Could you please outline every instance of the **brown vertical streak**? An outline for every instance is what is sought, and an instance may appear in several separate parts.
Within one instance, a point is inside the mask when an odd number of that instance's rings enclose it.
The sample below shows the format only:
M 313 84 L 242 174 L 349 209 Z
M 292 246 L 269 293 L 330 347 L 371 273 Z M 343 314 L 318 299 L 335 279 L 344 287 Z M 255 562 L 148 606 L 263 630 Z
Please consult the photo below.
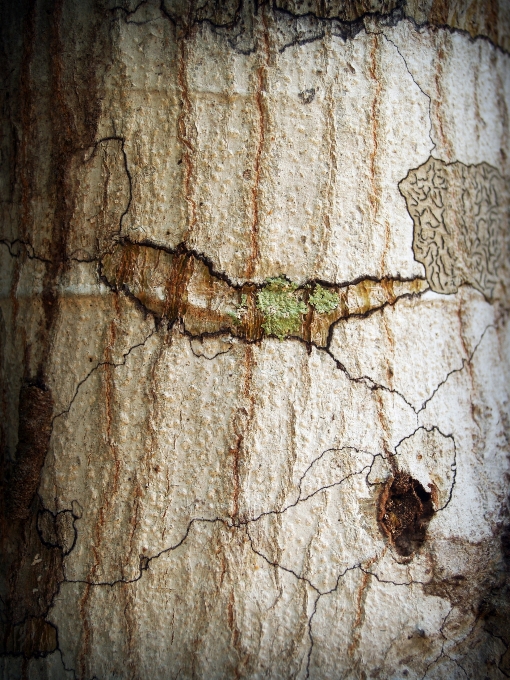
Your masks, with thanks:
M 18 237 L 32 243 L 31 227 L 33 223 L 33 216 L 32 212 L 35 166 L 32 149 L 36 120 L 31 71 L 36 41 L 36 0 L 31 0 L 23 25 L 23 38 L 22 55 L 20 69 L 19 96 L 21 132 L 16 151 L 15 173 L 14 184 L 20 186 L 20 203 L 19 228 Z M 23 264 L 22 258 L 16 260 L 10 290 L 10 298 L 12 302 L 13 316 L 12 320 L 13 328 L 19 335 L 25 356 L 25 375 L 29 377 L 30 348 L 27 344 L 26 331 L 23 327 L 16 329 L 19 304 L 16 294 L 17 286 L 20 280 Z
M 327 127 L 328 151 L 328 171 L 326 201 L 326 208 L 323 212 L 323 226 L 321 244 L 316 268 L 321 264 L 326 256 L 332 232 L 331 223 L 331 217 L 333 213 L 337 170 L 337 154 L 335 116 L 335 107 L 333 93 L 333 87 L 329 86 L 325 101 L 326 108 L 325 115 Z
M 386 336 L 389 344 L 389 350 L 387 354 L 387 359 L 385 363 L 386 367 L 386 378 L 389 387 L 393 389 L 393 373 L 392 362 L 395 352 L 395 343 L 392 330 L 386 314 L 382 314 L 382 319 Z M 392 280 L 385 280 L 385 292 L 387 297 L 390 301 L 390 304 L 395 301 L 392 289 Z
M 496 90 L 497 94 L 497 106 L 502 126 L 502 132 L 500 144 L 500 153 L 503 170 L 503 174 L 508 174 L 507 165 L 510 139 L 509 134 L 509 113 L 500 69 L 497 68 L 497 61 L 500 57 L 495 53 L 491 53 L 491 66 L 494 73 L 496 74 L 497 84 Z
M 196 207 L 196 203 L 193 197 L 193 177 L 194 173 L 193 162 L 193 156 L 195 149 L 190 139 L 188 128 L 192 112 L 192 106 L 189 94 L 189 86 L 187 76 L 187 55 L 186 38 L 182 37 L 179 47 L 179 56 L 177 78 L 181 94 L 182 106 L 182 110 L 178 118 L 177 127 L 177 136 L 183 147 L 184 178 L 183 178 L 184 198 L 188 205 L 188 227 L 184 241 L 188 238 L 195 227 L 197 222 Z
M 238 288 L 216 275 L 193 253 L 179 250 L 174 254 L 148 246 L 125 242 L 103 258 L 101 270 L 103 280 L 115 290 L 121 290 L 141 303 L 147 312 L 171 322 L 178 320 L 183 323 L 186 333 L 193 337 L 214 333 L 228 333 L 252 343 L 259 340 L 265 335 L 261 325 L 264 321 L 264 315 L 257 307 L 258 287 L 251 283 Z M 307 344 L 322 347 L 327 345 L 329 334 L 335 322 L 353 315 L 360 316 L 394 303 L 400 298 L 418 296 L 429 287 L 425 280 L 420 278 L 404 281 L 398 279 L 384 278 L 380 280 L 364 279 L 351 285 L 337 286 L 324 285 L 339 296 L 339 305 L 328 313 L 317 313 L 309 304 L 307 313 L 303 316 L 300 328 L 294 337 L 301 337 Z M 306 304 L 309 299 L 310 287 L 299 288 L 299 294 Z M 154 289 L 164 281 L 165 295 L 161 296 Z M 242 295 L 247 296 L 245 305 L 241 306 Z M 195 297 L 201 298 L 204 304 L 196 303 Z
M 235 596 L 233 588 L 230 593 L 227 609 L 227 621 L 232 634 L 232 644 L 237 653 L 239 661 L 233 669 L 233 677 L 238 680 L 243 677 L 239 667 L 240 663 L 242 666 L 242 650 L 241 633 L 237 624 L 235 612 Z
M 381 425 L 382 430 L 383 448 L 385 455 L 393 469 L 395 470 L 396 463 L 395 458 L 392 454 L 390 443 L 391 439 L 391 430 L 387 418 L 385 405 L 382 398 L 382 394 L 380 390 L 375 390 L 374 392 L 377 410 L 377 416 Z
M 130 677 L 136 677 L 137 673 L 137 669 L 141 664 L 138 658 L 135 633 L 138 629 L 135 605 L 135 599 L 133 591 L 129 586 L 122 589 L 122 596 L 125 601 L 124 611 L 125 625 L 126 650 L 125 653 L 126 664 L 130 670 Z
M 449 4 L 448 0 L 434 0 L 431 8 L 429 12 L 429 21 L 434 24 L 443 25 L 447 25 L 449 17 L 448 16 Z
M 243 435 L 240 433 L 236 433 L 236 440 L 234 445 L 229 452 L 232 456 L 232 467 L 233 485 L 232 518 L 235 524 L 238 520 L 239 512 L 240 481 L 240 473 L 239 469 L 240 465 L 240 456 L 243 439 Z
M 22 341 L 26 382 L 21 390 L 18 447 L 9 494 L 1 494 L 16 520 L 1 536 L 8 546 L 2 557 L 7 555 L 17 568 L 17 574 L 9 581 L 11 587 L 7 625 L 16 628 L 13 653 L 24 653 L 26 666 L 28 656 L 43 656 L 56 648 L 56 629 L 44 619 L 63 578 L 61 547 L 46 546 L 37 532 L 37 516 L 43 505 L 37 494 L 42 469 L 48 452 L 53 420 L 53 404 L 51 393 L 44 386 L 51 349 L 52 336 L 58 316 L 58 281 L 66 265 L 66 243 L 75 187 L 69 172 L 73 153 L 80 147 L 91 146 L 97 127 L 94 91 L 94 69 L 88 64 L 84 88 L 87 94 L 81 137 L 74 116 L 82 113 L 80 106 L 72 108 L 69 103 L 74 91 L 66 80 L 65 41 L 62 31 L 64 2 L 59 0 L 52 3 L 29 0 L 24 5 L 19 90 L 11 95 L 19 100 L 19 112 L 14 108 L 9 112 L 21 131 L 15 154 L 13 191 L 19 191 L 18 237 L 29 244 L 45 260 L 41 295 L 33 291 L 27 306 L 35 317 L 33 327 L 37 328 L 32 347 L 27 344 L 25 330 L 16 329 L 18 305 L 15 288 L 27 253 L 17 260 L 10 293 L 13 305 L 13 330 Z M 47 216 L 42 223 L 37 218 L 37 201 L 41 199 L 47 202 Z M 37 567 L 31 562 L 38 553 Z
M 265 74 L 265 67 L 263 66 L 257 70 L 257 89 L 255 99 L 259 119 L 258 134 L 258 140 L 254 163 L 254 181 L 252 189 L 252 204 L 251 245 L 251 254 L 246 266 L 246 277 L 250 278 L 253 276 L 259 256 L 258 236 L 259 232 L 259 194 L 261 158 L 265 142 L 265 109 L 263 97 Z
M 466 359 L 471 356 L 472 352 L 468 344 L 465 331 L 469 325 L 465 323 L 465 317 L 469 318 L 469 304 L 467 312 L 464 308 L 465 302 L 461 295 L 457 309 L 457 315 L 459 322 L 459 337 L 465 354 L 464 365 L 469 376 L 471 396 L 469 400 L 470 404 L 471 416 L 474 424 L 480 429 L 479 418 L 472 396 L 476 391 L 476 385 L 475 368 L 472 361 Z
M 359 644 L 361 631 L 360 628 L 363 623 L 365 615 L 364 610 L 364 605 L 368 592 L 368 588 L 372 574 L 365 572 L 380 558 L 377 556 L 369 560 L 364 567 L 360 586 L 358 590 L 356 601 L 356 616 L 352 628 L 352 640 L 348 648 L 348 653 L 351 657 Z
M 378 35 L 373 35 L 372 48 L 370 54 L 370 63 L 369 70 L 370 76 L 375 84 L 375 92 L 371 107 L 371 126 L 372 148 L 370 155 L 370 175 L 372 187 L 372 191 L 370 195 L 370 200 L 373 210 L 373 219 L 377 216 L 378 206 L 380 195 L 380 186 L 376 183 L 379 123 L 379 106 L 382 87 L 377 72 L 377 53 L 379 46 L 379 40 Z
M 443 99 L 442 76 L 443 78 L 443 61 L 446 55 L 442 45 L 437 49 L 436 68 L 434 76 L 434 80 L 436 92 L 436 98 L 431 100 L 434 107 L 434 110 L 441 142 L 447 154 L 449 160 L 453 160 L 453 151 L 451 143 L 446 134 L 444 128 L 441 113 L 441 103 Z
M 307 313 L 303 316 L 301 326 L 301 336 L 305 342 L 309 344 L 309 351 L 311 351 L 312 331 L 312 325 L 315 319 L 314 309 L 308 304 L 308 309 Z M 307 304 L 309 296 L 309 291 L 305 291 L 304 300 Z
M 114 464 L 113 483 L 111 479 L 104 485 L 102 501 L 99 508 L 99 515 L 94 528 L 95 539 L 91 549 L 95 559 L 86 580 L 91 582 L 97 580 L 97 574 L 101 561 L 101 546 L 104 538 L 103 533 L 106 515 L 118 486 L 118 477 L 120 462 L 112 434 L 113 413 L 112 415 L 113 369 L 109 363 L 112 359 L 111 348 L 115 340 L 115 322 L 111 322 L 109 330 L 109 338 L 106 349 L 104 361 L 106 362 L 103 368 L 104 376 L 104 398 L 106 421 L 106 437 L 109 449 L 113 452 Z M 80 617 L 83 625 L 83 638 L 79 658 L 79 663 L 83 677 L 85 675 L 85 661 L 90 655 L 91 646 L 90 633 L 91 628 L 87 618 L 87 608 L 92 590 L 89 584 L 87 584 L 83 595 L 79 602 Z
M 39 485 L 40 475 L 46 456 L 50 439 L 52 426 L 53 404 L 52 394 L 49 390 L 33 385 L 24 385 L 20 391 L 18 441 L 15 464 L 9 486 L 5 491 L 9 518 L 17 520 L 25 520 L 29 517 L 30 507 Z
M 132 563 L 136 546 L 135 539 L 136 530 L 138 526 L 143 505 L 141 501 L 144 496 L 143 490 L 138 478 L 141 478 L 148 484 L 154 472 L 159 470 L 152 468 L 152 461 L 154 449 L 157 444 L 157 430 L 153 423 L 152 414 L 150 408 L 154 409 L 157 402 L 157 398 L 156 375 L 158 363 L 164 350 L 164 343 L 161 343 L 159 352 L 157 352 L 150 369 L 150 378 L 148 390 L 147 390 L 150 395 L 150 403 L 147 407 L 146 427 L 147 431 L 147 440 L 151 443 L 144 447 L 145 456 L 143 462 L 140 466 L 141 470 L 135 472 L 135 480 L 133 493 L 134 499 L 134 508 L 129 520 L 130 528 L 130 533 L 127 543 L 129 547 L 127 559 L 127 563 Z M 132 617 L 133 625 L 136 623 L 136 618 Z M 167 497 L 169 494 L 169 487 L 167 487 Z M 140 561 L 144 555 L 139 555 Z M 166 515 L 166 507 L 163 517 Z M 164 531 L 162 538 L 164 541 Z M 133 602 L 129 602 L 134 606 Z
M 239 423 L 234 422 L 236 438 L 234 445 L 230 450 L 232 458 L 232 466 L 233 486 L 232 517 L 235 523 L 239 520 L 239 501 L 241 490 L 241 456 L 244 445 L 245 434 L 254 414 L 254 397 L 251 391 L 251 383 L 253 378 L 254 358 L 254 353 L 252 345 L 247 345 L 244 354 L 245 372 L 243 388 L 243 395 L 244 401 L 247 405 L 247 409 L 239 409 L 236 415 L 239 419 Z M 245 414 L 245 418 L 241 417 Z
M 73 192 L 67 176 L 71 160 L 71 151 L 75 144 L 76 128 L 71 122 L 72 116 L 66 102 L 66 86 L 63 75 L 63 55 L 64 51 L 60 34 L 60 26 L 63 10 L 63 0 L 57 0 L 54 7 L 50 31 L 51 104 L 58 111 L 52 123 L 52 143 L 56 161 L 53 169 L 55 174 L 54 185 L 54 218 L 52 222 L 50 253 L 51 264 L 47 268 L 44 278 L 42 300 L 46 324 L 44 342 L 47 351 L 42 354 L 42 362 L 44 364 L 51 340 L 51 332 L 55 325 L 59 311 L 58 294 L 56 288 L 58 279 L 66 265 L 66 244 L 68 232 L 68 226 L 72 213 L 72 198 Z M 41 364 L 40 370 L 44 375 L 44 368 Z
M 492 42 L 493 42 L 497 45 L 501 45 L 501 41 L 500 37 L 504 39 L 505 37 L 505 31 L 501 31 L 501 37 L 499 29 L 503 24 L 503 22 L 499 20 L 499 3 L 495 0 L 486 0 L 485 32 Z
M 118 485 L 120 466 L 120 459 L 117 446 L 114 440 L 113 430 L 114 416 L 112 411 L 114 384 L 111 348 L 115 341 L 115 321 L 111 321 L 109 332 L 109 338 L 106 346 L 103 370 L 103 374 L 106 441 L 113 458 L 113 476 L 108 479 L 103 488 L 103 498 L 99 508 L 99 515 L 95 527 L 95 540 L 92 549 L 94 556 L 94 563 L 91 568 L 88 580 L 97 580 L 97 571 L 101 562 L 101 553 L 100 548 L 103 541 L 103 532 L 107 513 L 113 501 L 118 489 Z
M 187 289 L 189 282 L 194 270 L 195 260 L 190 254 L 186 253 L 175 257 L 169 278 L 166 285 L 166 293 L 165 316 L 170 320 L 181 319 L 185 316 L 188 302 Z
M 0 506 L 0 552 L 2 556 L 0 567 L 4 587 L 2 593 L 2 619 L 0 629 L 0 654 L 23 654 L 26 658 L 54 651 L 56 647 L 56 630 L 45 620 L 45 616 L 63 578 L 62 567 L 63 552 L 59 547 L 42 545 L 37 529 L 37 516 L 42 506 L 37 494 L 41 472 L 47 453 L 52 430 L 53 400 L 51 392 L 43 386 L 25 383 L 20 390 L 18 440 L 14 461 L 5 461 L 1 471 Z M 39 566 L 34 569 L 33 557 L 39 555 Z
M 23 29 L 23 37 L 24 35 L 19 94 L 20 100 L 21 122 L 22 132 L 20 136 L 19 151 L 19 160 L 15 166 L 19 171 L 19 181 L 21 192 L 20 238 L 31 241 L 30 227 L 32 223 L 33 179 L 35 171 L 31 149 L 31 142 L 34 136 L 32 130 L 36 123 L 31 78 L 31 67 L 34 56 L 34 48 L 37 43 L 35 35 L 36 11 L 36 0 L 32 0 Z
M 13 328 L 16 328 L 17 317 L 19 312 L 19 302 L 16 294 L 21 275 L 22 267 L 22 258 L 16 258 L 13 267 L 13 274 L 9 291 L 9 296 L 12 306 L 12 324 Z M 21 327 L 18 332 L 23 338 L 22 346 L 27 349 L 26 334 L 25 328 Z M 26 365 L 29 365 L 27 361 Z
M 475 126 L 477 142 L 479 143 L 480 137 L 480 124 L 484 124 L 480 111 L 479 96 L 478 97 L 479 91 L 480 64 L 481 60 L 481 46 L 479 43 L 478 48 L 478 53 L 480 58 L 475 62 L 474 73 L 474 89 L 473 93 L 474 97 L 474 110 Z
M 254 161 L 254 179 L 252 189 L 252 215 L 251 234 L 250 238 L 251 242 L 251 254 L 246 266 L 245 275 L 248 278 L 252 278 L 255 272 L 260 253 L 258 240 L 260 219 L 259 212 L 259 196 L 261 173 L 261 161 L 265 146 L 266 137 L 267 115 L 267 106 L 264 101 L 264 95 L 267 85 L 267 70 L 269 63 L 269 57 L 270 53 L 267 20 L 264 10 L 262 13 L 263 35 L 263 41 L 265 56 L 265 63 L 257 69 L 256 76 L 256 85 L 255 102 L 258 115 L 258 138 Z
M 80 671 L 80 677 L 84 678 L 87 677 L 86 668 L 86 662 L 90 657 L 92 640 L 91 642 L 91 626 L 88 615 L 88 610 L 89 598 L 93 587 L 87 582 L 84 587 L 84 592 L 81 598 L 79 598 L 78 605 L 79 615 L 82 631 L 80 642 L 80 651 L 78 657 L 78 664 Z
M 247 295 L 248 306 L 247 313 L 240 328 L 240 336 L 245 338 L 249 341 L 256 341 L 261 339 L 263 335 L 263 330 L 261 326 L 264 319 L 263 315 L 257 307 L 256 304 L 256 295 L 257 289 L 252 285 L 248 284 L 243 287 L 243 293 Z

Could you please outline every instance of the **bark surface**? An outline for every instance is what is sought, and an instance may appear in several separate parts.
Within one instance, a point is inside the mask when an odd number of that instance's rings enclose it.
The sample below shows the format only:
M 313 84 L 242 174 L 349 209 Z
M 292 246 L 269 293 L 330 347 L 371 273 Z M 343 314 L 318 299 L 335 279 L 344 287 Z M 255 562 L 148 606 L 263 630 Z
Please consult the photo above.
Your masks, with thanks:
M 2 94 L 0 152 L 0 274 L 1 482 L 0 673 L 5 679 L 208 678 L 504 678 L 510 676 L 508 479 L 510 442 L 510 196 L 510 10 L 506 0 L 402 0 L 231 2 L 168 0 L 22 0 L 0 3 Z

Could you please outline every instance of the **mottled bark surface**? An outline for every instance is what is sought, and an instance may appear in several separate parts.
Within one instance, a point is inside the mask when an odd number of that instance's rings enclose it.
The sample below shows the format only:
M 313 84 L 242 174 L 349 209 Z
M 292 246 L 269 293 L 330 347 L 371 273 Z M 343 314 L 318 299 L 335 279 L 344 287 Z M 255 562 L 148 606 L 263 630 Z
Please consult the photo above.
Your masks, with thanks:
M 510 9 L 504 0 L 343 1 L 277 0 L 271 3 L 158 0 L 29 0 L 1 4 L 2 79 L 0 199 L 2 207 L 0 251 L 1 498 L 0 667 L 3 678 L 429 678 L 502 678 L 510 676 L 508 466 L 510 426 L 509 201 Z

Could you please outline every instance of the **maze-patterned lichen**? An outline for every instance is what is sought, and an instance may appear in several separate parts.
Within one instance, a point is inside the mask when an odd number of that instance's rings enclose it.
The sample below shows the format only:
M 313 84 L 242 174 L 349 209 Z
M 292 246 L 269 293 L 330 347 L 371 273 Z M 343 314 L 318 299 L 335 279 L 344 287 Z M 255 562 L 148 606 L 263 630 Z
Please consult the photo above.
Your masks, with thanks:
M 460 286 L 467 283 L 479 290 L 489 299 L 493 298 L 496 285 L 501 278 L 508 252 L 508 191 L 506 182 L 497 169 L 485 163 L 471 166 L 458 162 L 448 164 L 431 157 L 425 164 L 411 171 L 399 186 L 414 224 L 413 248 L 416 260 L 424 265 L 428 282 L 435 292 L 447 294 L 455 293 Z

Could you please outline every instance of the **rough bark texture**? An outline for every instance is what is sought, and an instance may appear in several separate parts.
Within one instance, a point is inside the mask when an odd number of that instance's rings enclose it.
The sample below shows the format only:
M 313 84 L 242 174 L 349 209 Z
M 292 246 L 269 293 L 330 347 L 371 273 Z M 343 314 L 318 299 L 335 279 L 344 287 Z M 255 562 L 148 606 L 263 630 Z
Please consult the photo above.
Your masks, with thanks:
M 510 676 L 508 475 L 510 446 L 509 205 L 510 8 L 506 0 L 361 0 L 357 1 L 279 0 L 268 3 L 167 0 L 23 0 L 1 3 L 2 77 L 0 201 L 2 205 L 0 331 L 2 493 L 1 498 L 0 667 L 3 678 L 80 678 L 502 678 Z

